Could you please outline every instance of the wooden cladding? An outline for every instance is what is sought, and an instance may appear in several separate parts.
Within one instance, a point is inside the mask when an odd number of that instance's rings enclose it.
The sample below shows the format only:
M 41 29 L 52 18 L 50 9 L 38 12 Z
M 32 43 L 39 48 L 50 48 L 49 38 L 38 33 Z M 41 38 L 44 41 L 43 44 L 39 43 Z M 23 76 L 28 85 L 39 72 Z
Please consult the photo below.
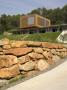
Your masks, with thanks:
M 20 19 L 20 28 L 24 28 L 35 27 L 46 27 L 50 26 L 50 20 L 36 14 L 32 14 L 32 15 L 21 16 Z

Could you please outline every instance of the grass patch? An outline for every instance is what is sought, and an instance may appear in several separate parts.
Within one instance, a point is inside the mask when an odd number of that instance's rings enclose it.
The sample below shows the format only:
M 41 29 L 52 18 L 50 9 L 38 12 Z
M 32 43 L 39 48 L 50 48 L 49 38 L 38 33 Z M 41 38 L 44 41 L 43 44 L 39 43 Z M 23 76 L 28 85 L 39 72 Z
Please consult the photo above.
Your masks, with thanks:
M 48 32 L 46 33 L 33 34 L 24 34 L 16 35 L 18 34 L 6 36 L 0 35 L 0 39 L 5 38 L 5 37 L 11 40 L 23 40 L 36 41 L 43 41 L 52 42 L 56 42 L 56 39 L 60 33 L 61 32 Z

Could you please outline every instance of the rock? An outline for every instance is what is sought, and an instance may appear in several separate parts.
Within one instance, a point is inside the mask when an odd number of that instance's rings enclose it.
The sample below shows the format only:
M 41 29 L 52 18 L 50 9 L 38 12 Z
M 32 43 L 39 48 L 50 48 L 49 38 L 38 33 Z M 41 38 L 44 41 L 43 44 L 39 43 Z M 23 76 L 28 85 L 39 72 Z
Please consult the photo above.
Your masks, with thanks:
M 24 75 L 28 72 L 26 71 L 20 71 L 21 73 L 21 75 Z
M 1 52 L 0 51 L 0 55 L 3 55 L 5 53 Z
M 36 53 L 33 52 L 28 54 L 32 59 L 41 59 L 45 57 L 41 54 Z
M 43 50 L 49 52 L 50 50 L 51 49 L 45 48 L 43 48 Z
M 3 49 L 10 49 L 12 47 L 9 45 L 3 45 Z
M 3 55 L 1 56 L 0 57 L 0 68 L 6 67 L 10 67 L 11 66 L 18 63 L 17 57 L 12 55 Z
M 55 63 L 52 59 L 48 59 L 47 62 L 49 65 L 53 65 Z
M 0 46 L 6 45 L 10 43 L 9 39 L 5 38 L 1 40 L 0 41 Z
M 37 62 L 37 66 L 38 70 L 42 71 L 47 69 L 49 66 L 49 64 L 44 60 L 42 59 Z
M 19 72 L 19 68 L 18 63 L 17 65 L 13 65 L 13 66 L 8 68 L 4 68 L 0 69 L 0 78 L 3 79 L 8 79 L 12 78 L 16 76 L 21 72 Z
M 58 62 L 61 58 L 59 56 L 55 55 L 53 55 L 52 59 L 54 62 Z
M 30 61 L 30 57 L 27 55 L 23 56 L 22 56 L 18 58 L 19 62 L 19 64 L 23 64 L 29 61 Z
M 60 52 L 56 52 L 56 55 L 60 56 Z
M 60 55 L 61 58 L 63 58 L 67 56 L 67 52 L 61 52 Z
M 61 52 L 61 49 L 56 49 L 57 52 Z
M 47 59 L 48 60 L 50 58 L 52 58 L 52 53 L 50 52 L 44 51 L 43 54 L 46 60 Z
M 61 52 L 66 52 L 67 50 L 66 48 L 61 48 L 63 49 L 56 49 L 56 51 Z
M 51 53 L 54 55 L 56 55 L 56 50 L 55 49 L 51 49 Z
M 66 48 L 64 48 L 60 50 L 62 51 L 60 52 L 66 52 L 67 50 Z
M 0 52 L 4 51 L 3 50 L 0 46 Z
M 41 42 L 40 42 L 28 41 L 27 46 L 34 47 L 40 47 L 41 46 Z
M 25 77 L 31 77 L 37 74 L 39 71 L 35 70 L 34 70 L 27 72 L 25 75 Z
M 20 68 L 20 70 L 26 71 L 33 70 L 35 66 L 35 62 L 31 61 L 28 62 L 24 64 L 19 66 Z
M 27 54 L 32 51 L 32 48 L 11 48 L 13 49 L 6 50 L 5 49 L 4 54 L 11 54 L 17 56 L 22 56 Z
M 39 54 L 43 53 L 43 52 L 42 48 L 33 48 L 34 52 L 37 53 L 41 53 Z
M 43 48 L 54 49 L 58 48 L 58 44 L 51 43 L 45 42 L 43 42 L 42 45 Z
M 58 47 L 59 49 L 63 49 L 65 47 L 61 44 L 59 44 Z
M 26 43 L 28 42 L 24 41 L 11 41 L 10 45 L 11 45 L 12 48 L 16 48 L 17 46 L 17 48 L 22 47 L 27 47 Z

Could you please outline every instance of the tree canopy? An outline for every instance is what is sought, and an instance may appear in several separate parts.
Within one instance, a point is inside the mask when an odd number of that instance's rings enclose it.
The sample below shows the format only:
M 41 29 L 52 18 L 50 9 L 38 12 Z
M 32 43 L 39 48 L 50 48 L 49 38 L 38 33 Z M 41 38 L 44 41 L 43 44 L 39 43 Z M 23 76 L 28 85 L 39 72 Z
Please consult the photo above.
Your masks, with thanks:
M 51 24 L 54 24 L 52 25 L 57 24 L 66 24 L 67 22 L 67 6 L 66 4 L 63 8 L 49 9 L 44 8 L 46 7 L 40 8 L 38 8 L 33 10 L 29 13 L 27 14 L 37 14 L 42 15 L 42 16 L 50 19 L 51 20 Z M 17 15 L 8 15 L 4 14 L 0 16 L 0 32 L 9 31 L 13 29 L 15 29 L 19 28 L 20 24 L 20 15 L 19 14 Z

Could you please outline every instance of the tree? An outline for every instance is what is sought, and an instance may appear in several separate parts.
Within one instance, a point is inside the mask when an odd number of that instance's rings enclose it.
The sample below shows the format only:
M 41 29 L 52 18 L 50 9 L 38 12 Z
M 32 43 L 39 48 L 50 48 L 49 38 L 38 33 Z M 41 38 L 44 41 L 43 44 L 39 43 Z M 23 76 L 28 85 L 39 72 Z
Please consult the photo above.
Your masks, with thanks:
M 67 5 L 65 5 L 62 9 L 63 15 L 62 13 L 63 17 L 63 22 L 66 23 L 67 23 Z

